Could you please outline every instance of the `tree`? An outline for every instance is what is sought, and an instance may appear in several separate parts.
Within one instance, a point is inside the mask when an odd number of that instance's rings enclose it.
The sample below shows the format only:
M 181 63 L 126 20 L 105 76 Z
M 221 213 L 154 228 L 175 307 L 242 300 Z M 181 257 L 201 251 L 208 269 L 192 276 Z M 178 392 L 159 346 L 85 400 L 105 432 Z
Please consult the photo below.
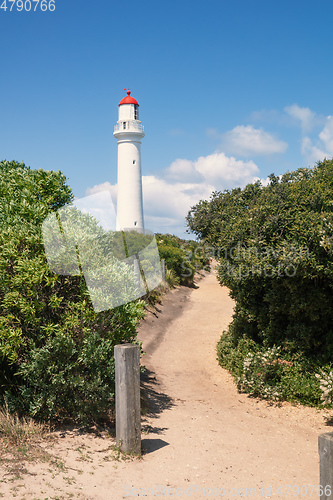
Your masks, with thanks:
M 333 354 L 333 200 L 333 161 L 324 160 L 311 169 L 298 169 L 279 178 L 271 174 L 269 186 L 263 186 L 258 182 L 236 189 L 213 194 L 209 202 L 199 202 L 187 215 L 188 228 L 213 247 L 220 258 L 218 276 L 220 283 L 229 287 L 231 295 L 237 303 L 233 321 L 229 328 L 235 343 L 245 334 L 259 344 L 268 346 L 279 345 L 289 352 L 300 352 L 309 357 L 329 361 Z
M 142 317 L 143 306 L 140 301 L 129 303 L 111 310 L 95 313 L 82 274 L 75 276 L 64 276 L 53 273 L 49 268 L 45 253 L 42 235 L 42 223 L 50 213 L 70 203 L 74 198 L 62 172 L 33 170 L 22 163 L 2 161 L 0 165 L 0 375 L 0 397 L 13 409 L 40 419 L 69 418 L 77 421 L 86 422 L 105 416 L 112 405 L 114 390 L 114 369 L 113 346 L 124 341 L 135 342 L 137 321 Z

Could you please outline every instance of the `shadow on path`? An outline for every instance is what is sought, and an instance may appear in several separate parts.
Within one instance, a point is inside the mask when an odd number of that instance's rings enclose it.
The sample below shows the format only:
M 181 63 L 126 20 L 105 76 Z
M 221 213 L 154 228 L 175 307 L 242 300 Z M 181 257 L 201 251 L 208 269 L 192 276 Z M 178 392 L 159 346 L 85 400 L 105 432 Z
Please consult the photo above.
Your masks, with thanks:
M 155 426 L 145 423 L 146 417 L 158 419 L 160 414 L 164 411 L 172 408 L 176 406 L 171 397 L 160 390 L 160 386 L 156 379 L 155 373 L 146 368 L 145 372 L 141 373 L 141 402 L 143 417 L 142 433 L 162 435 L 168 428 Z M 142 440 L 142 451 L 145 453 L 150 453 L 170 444 L 160 438 L 146 438 Z
M 164 393 L 160 390 L 160 386 L 156 379 L 155 373 L 146 368 L 144 373 L 141 374 L 141 400 L 143 412 L 146 416 L 154 418 L 158 418 L 159 414 L 166 410 L 171 408 L 175 406 L 175 404 L 170 396 Z
M 152 439 L 146 438 L 148 439 L 143 439 L 141 442 L 142 449 L 142 453 L 146 454 L 151 453 L 157 450 L 169 445 L 170 444 L 165 441 L 161 439 Z

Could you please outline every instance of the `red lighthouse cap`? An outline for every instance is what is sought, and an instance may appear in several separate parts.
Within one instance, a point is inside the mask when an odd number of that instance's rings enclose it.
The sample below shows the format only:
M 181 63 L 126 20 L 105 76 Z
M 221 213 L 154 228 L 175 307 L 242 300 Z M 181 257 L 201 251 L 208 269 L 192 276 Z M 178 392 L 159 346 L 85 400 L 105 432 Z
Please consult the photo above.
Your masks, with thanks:
M 127 96 L 120 101 L 119 106 L 123 104 L 134 104 L 138 106 L 139 106 L 138 102 L 132 97 L 131 96 L 131 91 L 129 90 L 127 90 Z M 124 90 L 126 90 L 125 88 Z

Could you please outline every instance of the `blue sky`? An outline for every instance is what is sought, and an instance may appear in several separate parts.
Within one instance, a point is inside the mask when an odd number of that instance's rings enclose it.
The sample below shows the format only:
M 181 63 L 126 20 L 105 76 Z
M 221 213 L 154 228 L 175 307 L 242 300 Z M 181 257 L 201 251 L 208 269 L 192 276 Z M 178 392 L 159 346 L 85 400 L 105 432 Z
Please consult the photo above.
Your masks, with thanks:
M 12 11 L 0 9 L 1 48 L 0 57 L 0 159 L 23 161 L 32 168 L 60 170 L 66 175 L 76 197 L 81 198 L 108 187 L 116 198 L 117 143 L 112 134 L 117 118 L 119 101 L 125 96 L 124 88 L 130 88 L 140 105 L 140 115 L 146 135 L 142 142 L 142 168 L 146 227 L 154 231 L 185 235 L 184 217 L 192 205 L 209 196 L 212 191 L 241 186 L 258 178 L 264 181 L 272 171 L 277 175 L 302 167 L 313 166 L 317 160 L 333 156 L 333 67 L 332 63 L 333 47 L 332 31 L 333 3 L 329 0 L 310 1 L 282 0 L 189 1 L 185 0 L 116 2 L 108 0 L 55 0 L 55 12 L 17 12 L 15 5 Z

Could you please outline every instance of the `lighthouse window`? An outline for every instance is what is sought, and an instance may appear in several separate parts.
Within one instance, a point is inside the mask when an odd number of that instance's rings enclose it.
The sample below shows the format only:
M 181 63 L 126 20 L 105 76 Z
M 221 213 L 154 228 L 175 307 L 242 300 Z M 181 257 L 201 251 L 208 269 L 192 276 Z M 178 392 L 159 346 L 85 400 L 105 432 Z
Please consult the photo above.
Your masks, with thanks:
M 134 119 L 137 120 L 138 118 L 138 107 L 135 103 L 134 108 Z
M 137 163 L 136 162 L 136 160 L 133 160 L 133 164 Z
M 126 129 L 126 122 L 123 122 L 123 129 Z
M 135 227 L 137 225 L 137 221 L 135 221 L 134 224 Z

